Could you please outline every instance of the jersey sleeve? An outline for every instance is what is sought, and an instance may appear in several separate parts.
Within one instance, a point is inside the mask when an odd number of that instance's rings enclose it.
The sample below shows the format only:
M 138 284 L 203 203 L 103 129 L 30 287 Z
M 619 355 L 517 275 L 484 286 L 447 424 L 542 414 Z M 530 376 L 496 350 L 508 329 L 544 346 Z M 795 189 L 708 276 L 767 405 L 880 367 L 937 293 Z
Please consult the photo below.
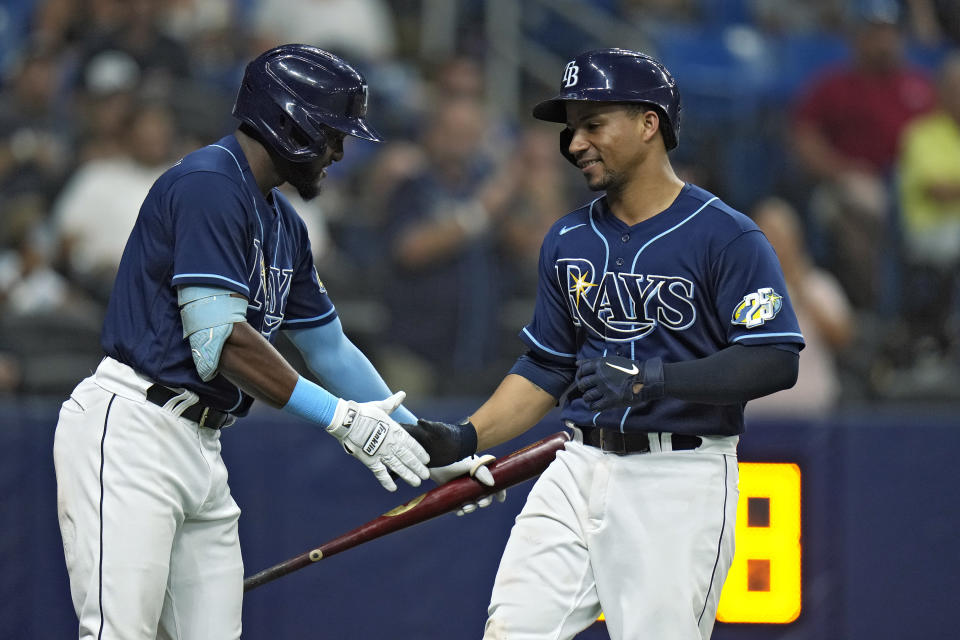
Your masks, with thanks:
M 250 298 L 251 294 L 248 284 L 249 269 L 245 259 L 253 242 L 247 222 L 247 203 L 239 186 L 225 176 L 212 172 L 195 172 L 184 175 L 172 185 L 169 194 L 173 233 L 173 285 L 200 284 L 224 287 Z
M 299 260 L 295 266 L 289 295 L 281 328 L 285 330 L 294 330 L 315 327 L 329 323 L 337 317 L 334 306 L 318 273 L 313 262 L 312 251 L 306 228 L 300 221 Z
M 545 242 L 541 249 L 539 261 L 538 288 L 533 320 L 520 332 L 520 339 L 534 352 L 546 359 L 563 363 L 571 363 L 576 361 L 577 353 L 577 336 L 576 329 L 571 321 L 566 300 L 566 293 L 561 287 L 553 260 Z
M 788 295 L 785 281 L 776 253 L 760 230 L 752 230 L 741 234 L 723 248 L 717 262 L 714 276 L 716 291 L 715 299 L 717 316 L 723 324 L 728 344 L 756 345 L 778 343 L 797 343 L 802 347 L 804 343 L 796 316 Z

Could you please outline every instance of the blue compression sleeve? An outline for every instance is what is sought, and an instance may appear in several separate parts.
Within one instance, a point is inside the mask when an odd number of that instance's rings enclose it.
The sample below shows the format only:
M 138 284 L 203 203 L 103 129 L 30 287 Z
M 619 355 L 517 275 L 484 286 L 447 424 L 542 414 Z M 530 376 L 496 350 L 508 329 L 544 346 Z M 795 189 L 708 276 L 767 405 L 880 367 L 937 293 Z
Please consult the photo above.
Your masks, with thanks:
M 288 401 L 283 410 L 321 425 L 325 427 L 332 422 L 338 401 L 337 397 L 301 376 L 298 381 Z
M 690 361 L 662 364 L 662 395 L 692 402 L 720 405 L 741 403 L 791 387 L 796 383 L 798 372 L 799 345 L 766 344 L 753 346 L 733 345 L 704 358 Z
M 355 346 L 343 332 L 339 318 L 318 327 L 285 331 L 287 335 L 303 356 L 309 368 L 323 383 L 327 389 L 343 398 L 363 402 L 379 400 L 389 397 L 392 393 L 380 375 L 360 349 Z M 418 418 L 402 405 L 390 415 L 399 423 L 415 424 Z

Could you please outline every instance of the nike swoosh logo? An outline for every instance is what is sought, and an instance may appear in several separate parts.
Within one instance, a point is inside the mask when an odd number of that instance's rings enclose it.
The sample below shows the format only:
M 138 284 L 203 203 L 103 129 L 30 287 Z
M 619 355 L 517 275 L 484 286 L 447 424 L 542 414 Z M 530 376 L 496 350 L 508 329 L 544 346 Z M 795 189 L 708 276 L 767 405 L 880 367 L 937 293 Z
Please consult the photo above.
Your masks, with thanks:
M 586 223 L 581 223 L 576 225 L 568 227 L 566 226 L 562 227 L 560 231 L 559 230 L 559 235 L 563 235 L 572 230 L 576 229 L 580 227 L 585 226 Z
M 608 362 L 604 364 L 610 367 L 628 374 L 629 375 L 635 375 L 639 373 L 639 369 L 635 363 L 629 368 L 625 368 Z

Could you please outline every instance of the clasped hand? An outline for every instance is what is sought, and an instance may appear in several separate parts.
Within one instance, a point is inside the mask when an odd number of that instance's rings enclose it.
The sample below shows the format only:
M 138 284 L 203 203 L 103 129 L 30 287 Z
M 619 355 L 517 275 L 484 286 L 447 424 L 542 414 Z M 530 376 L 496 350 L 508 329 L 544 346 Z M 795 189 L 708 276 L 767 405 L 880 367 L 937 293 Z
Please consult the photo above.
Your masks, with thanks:
M 584 401 L 591 410 L 600 411 L 617 407 L 634 407 L 662 395 L 662 360 L 656 358 L 640 363 L 634 360 L 618 356 L 606 356 L 579 361 L 575 381 Z
M 429 456 L 422 446 L 395 421 L 388 416 L 404 401 L 405 393 L 401 391 L 384 400 L 362 403 L 339 399 L 332 423 L 325 430 L 340 441 L 345 450 L 368 467 L 386 490 L 393 492 L 397 487 L 391 476 L 391 471 L 412 486 L 419 486 L 422 480 L 430 477 L 426 464 L 429 460 Z
M 477 434 L 474 426 L 468 421 L 456 424 L 421 419 L 414 425 L 406 424 L 402 425 L 413 437 L 425 447 L 430 456 L 430 476 L 439 486 L 458 477 L 469 475 L 488 487 L 495 487 L 495 481 L 487 465 L 496 458 L 490 455 L 479 456 L 475 454 L 477 443 Z M 502 489 L 473 502 L 464 503 L 457 512 L 458 516 L 473 512 L 479 508 L 489 506 L 495 497 L 500 503 L 506 499 L 506 489 Z

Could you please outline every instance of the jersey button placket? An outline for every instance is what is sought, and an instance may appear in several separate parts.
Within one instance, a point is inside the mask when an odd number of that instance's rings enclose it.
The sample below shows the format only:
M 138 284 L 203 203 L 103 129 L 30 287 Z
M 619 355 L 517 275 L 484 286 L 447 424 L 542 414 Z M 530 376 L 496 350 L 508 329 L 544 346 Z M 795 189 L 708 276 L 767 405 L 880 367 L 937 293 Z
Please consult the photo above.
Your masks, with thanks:
M 616 267 L 617 266 L 619 267 L 624 265 L 624 259 L 621 257 L 620 257 L 615 260 Z
M 626 233 L 624 233 L 621 237 L 621 241 L 624 243 L 628 242 L 630 238 L 630 235 Z

